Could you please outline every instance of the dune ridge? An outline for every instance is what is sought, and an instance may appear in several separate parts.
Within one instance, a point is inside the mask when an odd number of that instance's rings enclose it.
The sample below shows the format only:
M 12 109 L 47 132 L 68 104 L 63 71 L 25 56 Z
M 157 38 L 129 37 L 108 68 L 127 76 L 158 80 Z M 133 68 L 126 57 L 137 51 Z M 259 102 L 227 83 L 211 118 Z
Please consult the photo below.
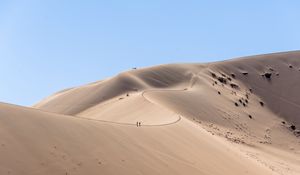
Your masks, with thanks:
M 300 97 L 297 91 L 300 87 L 300 51 L 251 56 L 218 62 L 199 64 L 172 64 L 131 70 L 105 80 L 74 88 L 64 90 L 46 98 L 29 108 L 2 103 L 0 107 L 0 135 L 2 139 L 0 143 L 0 174 L 187 174 L 288 174 L 295 175 L 300 173 L 300 118 L 298 114 L 300 103 Z M 141 122 L 141 126 L 137 126 L 135 122 Z

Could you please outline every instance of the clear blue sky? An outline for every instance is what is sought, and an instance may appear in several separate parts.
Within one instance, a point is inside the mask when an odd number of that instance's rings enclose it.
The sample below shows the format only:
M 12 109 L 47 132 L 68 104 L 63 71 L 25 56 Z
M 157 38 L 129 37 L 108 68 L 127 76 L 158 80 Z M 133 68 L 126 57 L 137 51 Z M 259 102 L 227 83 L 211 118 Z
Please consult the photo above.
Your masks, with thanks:
M 293 50 L 298 50 L 300 46 L 300 1 L 296 0 L 255 0 L 247 1 L 233 0 L 219 1 L 209 0 L 179 1 L 151 0 L 147 1 L 137 0 L 80 1 L 72 0 L 24 1 L 0 0 L 0 101 L 24 105 L 30 105 L 58 90 L 87 83 L 109 77 L 133 67 L 142 67 L 166 63 L 187 62 L 205 62 L 263 53 Z

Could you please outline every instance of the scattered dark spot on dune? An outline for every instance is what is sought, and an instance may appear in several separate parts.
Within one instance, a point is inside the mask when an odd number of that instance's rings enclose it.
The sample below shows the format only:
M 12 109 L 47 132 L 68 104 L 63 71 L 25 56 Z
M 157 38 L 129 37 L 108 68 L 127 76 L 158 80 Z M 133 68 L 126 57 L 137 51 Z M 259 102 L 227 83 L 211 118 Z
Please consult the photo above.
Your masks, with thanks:
M 289 68 L 293 68 L 293 66 L 291 65 L 289 65 Z
M 216 82 L 215 80 L 215 84 L 218 84 L 217 80 Z
M 242 72 L 243 75 L 248 75 L 248 72 Z
M 231 81 L 233 80 L 229 77 L 226 78 L 230 81 Z
M 238 85 L 234 83 L 230 83 L 231 88 L 238 89 L 240 87 Z
M 291 125 L 290 127 L 292 130 L 296 130 L 296 126 L 295 125 Z
M 264 103 L 261 101 L 259 102 L 261 106 L 264 106 Z
M 246 104 L 244 103 L 242 103 L 245 108 L 246 106 Z
M 218 77 L 218 81 L 222 83 L 227 84 L 227 80 L 226 79 L 222 77 Z
M 120 97 L 119 100 L 122 100 L 124 98 Z
M 248 115 L 249 118 L 252 119 L 252 115 Z
M 263 75 L 268 79 L 271 79 L 272 73 L 267 72 Z
M 221 93 L 222 92 L 218 91 L 218 94 L 221 95 Z
M 248 100 L 249 98 L 248 94 L 247 93 L 245 96 Z
M 249 87 L 249 91 L 252 93 L 253 90 L 250 88 Z
M 235 106 L 239 106 L 237 102 L 235 102 Z
M 215 73 L 211 73 L 212 77 L 215 78 L 216 78 L 216 74 Z
M 234 78 L 235 78 L 235 74 L 233 73 L 231 73 L 231 77 Z
M 270 71 L 274 71 L 274 70 L 271 66 L 269 69 Z
M 226 77 L 226 75 L 222 73 L 220 74 L 224 77 Z
M 239 102 L 242 103 L 242 101 L 243 100 L 239 99 Z
M 184 88 L 185 92 L 187 89 L 188 88 Z
M 128 97 L 129 95 L 127 92 L 126 96 Z
M 280 122 L 283 124 L 286 124 L 286 122 L 284 121 Z
M 279 73 L 276 73 L 276 76 L 279 76 Z
M 245 102 L 248 103 L 248 101 L 249 100 L 245 99 Z

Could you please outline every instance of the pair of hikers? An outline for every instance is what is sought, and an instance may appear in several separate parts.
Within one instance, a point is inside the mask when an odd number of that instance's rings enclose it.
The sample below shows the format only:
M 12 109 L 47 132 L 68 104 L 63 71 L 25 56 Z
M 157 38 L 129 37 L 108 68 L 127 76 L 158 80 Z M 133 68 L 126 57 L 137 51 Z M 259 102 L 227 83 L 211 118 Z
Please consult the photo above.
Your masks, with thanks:
M 141 126 L 141 122 L 136 122 L 136 126 L 138 127 Z

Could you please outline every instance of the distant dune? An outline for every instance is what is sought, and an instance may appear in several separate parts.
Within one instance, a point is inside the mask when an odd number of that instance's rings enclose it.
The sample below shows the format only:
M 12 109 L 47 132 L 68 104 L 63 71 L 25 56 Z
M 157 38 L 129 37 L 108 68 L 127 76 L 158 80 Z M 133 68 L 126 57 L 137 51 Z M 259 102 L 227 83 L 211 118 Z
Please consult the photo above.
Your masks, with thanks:
M 201 64 L 171 64 L 139 69 L 134 69 L 105 80 L 74 88 L 63 90 L 44 99 L 30 108 L 0 102 L 0 174 L 34 175 L 36 174 L 67 175 L 79 174 L 128 175 L 241 175 L 245 174 L 252 175 L 300 175 L 300 51 L 244 57 L 225 61 Z

